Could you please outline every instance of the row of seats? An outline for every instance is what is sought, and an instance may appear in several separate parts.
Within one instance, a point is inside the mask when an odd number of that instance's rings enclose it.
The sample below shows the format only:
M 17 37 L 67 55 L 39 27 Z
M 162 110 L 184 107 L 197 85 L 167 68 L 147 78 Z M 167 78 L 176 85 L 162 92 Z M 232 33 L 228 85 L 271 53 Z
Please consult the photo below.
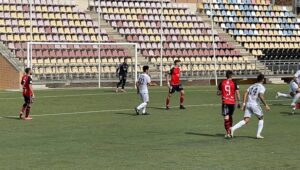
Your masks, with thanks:
M 238 30 L 243 30 L 247 29 L 249 30 L 253 30 L 253 34 L 256 29 L 258 31 L 267 29 L 269 30 L 280 31 L 283 33 L 286 32 L 286 33 L 291 32 L 296 34 L 300 31 L 299 27 L 300 29 L 299 25 L 289 24 L 256 24 L 234 23 L 222 23 L 221 26 L 223 28 L 228 28 Z M 251 33 L 250 31 L 249 33 Z
M 48 34 L 49 35 L 45 34 L 38 35 L 34 34 L 33 37 L 33 41 L 36 41 L 41 42 L 39 41 L 47 42 L 51 41 L 70 42 L 92 42 L 90 41 L 96 42 L 103 41 L 107 41 L 110 39 L 106 36 L 101 36 L 99 40 L 99 38 L 98 35 L 86 36 L 88 35 L 84 36 L 83 34 L 79 35 L 69 35 L 71 34 L 66 35 Z M 25 42 L 31 39 L 29 34 L 20 34 L 22 35 L 16 34 L 3 34 L 0 36 L 0 40 L 2 41 L 9 42 Z
M 251 5 L 253 4 L 264 5 L 268 6 L 266 5 L 270 5 L 270 0 L 201 0 L 205 3 L 209 3 L 211 2 L 215 4 L 231 4 L 229 5 L 234 4 L 247 4 Z
M 39 51 L 33 50 L 32 55 L 33 58 L 53 57 L 96 57 L 98 56 L 98 51 L 96 50 L 42 50 Z M 123 50 L 100 50 L 101 52 L 100 51 L 101 56 L 106 57 L 112 57 L 110 56 L 119 57 L 129 57 L 129 54 Z M 16 53 L 16 56 L 20 58 L 28 56 L 27 55 L 27 51 L 18 50 Z
M 218 56 L 240 56 L 240 54 L 238 51 L 232 50 L 215 50 L 215 53 L 213 49 L 209 50 L 182 50 L 174 49 L 172 50 L 164 50 L 163 52 L 163 56 L 167 56 L 168 57 L 173 56 L 177 57 L 178 56 L 192 57 L 207 56 L 213 56 L 214 54 Z M 152 50 L 147 49 L 149 50 L 142 50 L 142 54 L 147 57 L 161 56 L 161 50 Z
M 158 13 L 161 11 L 153 11 L 151 12 L 146 14 L 140 15 L 130 14 L 132 13 L 126 14 L 114 14 L 116 15 L 105 14 L 103 15 L 104 19 L 109 20 L 109 19 L 114 20 L 128 20 L 137 21 L 142 20 L 149 21 L 160 21 L 161 14 Z M 202 21 L 202 18 L 197 16 L 189 15 L 188 16 L 182 15 L 183 16 L 177 15 L 169 15 L 163 14 L 162 19 L 164 21 L 190 21 L 194 22 L 198 21 Z
M 73 20 L 86 21 L 86 19 L 91 19 L 89 16 L 81 13 L 68 14 L 66 13 L 42 13 L 34 12 L 36 13 L 32 13 L 32 17 L 35 18 L 42 19 L 40 18 L 47 19 L 54 19 L 52 20 L 64 19 Z M 5 18 L 20 19 L 30 19 L 30 14 L 31 13 L 27 12 L 20 13 L 19 10 L 17 12 L 13 12 L 9 11 L 5 12 L 0 12 L 0 18 L 7 19 Z
M 21 4 L 30 4 L 31 1 L 34 5 L 48 5 L 53 6 L 51 5 L 62 6 L 74 6 L 76 4 L 74 0 L 69 1 L 53 0 L 0 0 L 0 3 L 6 5 L 4 4 L 10 5 L 19 4 L 23 5 Z
M 191 63 L 195 64 L 199 63 L 206 64 L 214 62 L 214 58 L 212 57 L 206 57 L 202 56 L 204 57 L 181 57 L 177 58 L 171 57 L 163 57 L 162 59 L 163 63 L 173 63 L 174 61 L 174 59 L 181 59 L 179 60 L 183 63 Z M 232 63 L 230 64 L 237 63 L 242 64 L 248 61 L 248 58 L 246 57 L 239 57 L 233 56 L 235 57 L 230 56 L 228 57 L 218 57 L 216 58 L 217 62 L 222 63 Z M 160 63 L 161 59 L 160 57 L 152 57 L 150 60 L 151 62 L 156 63 Z
M 163 28 L 163 34 L 168 36 L 169 35 L 197 35 L 201 34 L 206 35 L 210 35 L 212 34 L 211 29 L 197 28 L 199 29 L 177 29 L 179 28 L 173 29 Z M 159 34 L 161 33 L 161 29 L 157 28 L 120 28 L 118 29 L 120 33 L 125 35 L 128 34 L 128 35 L 133 34 L 142 34 L 146 35 L 150 34 Z M 216 32 L 215 33 L 216 35 Z
M 242 42 L 276 42 L 285 43 L 296 42 L 300 42 L 300 37 L 291 37 L 279 36 L 275 36 L 269 35 L 271 36 L 265 36 L 266 34 L 263 36 L 241 36 L 237 37 L 237 41 Z
M 213 47 L 213 45 L 214 44 L 205 42 L 201 43 L 200 42 L 194 43 L 186 42 L 188 43 L 181 42 L 177 42 L 179 43 L 163 43 L 163 49 L 177 49 L 181 48 L 184 49 L 184 48 L 189 49 L 212 49 Z M 138 48 L 143 49 L 154 49 L 161 48 L 161 43 L 157 43 L 153 42 L 155 43 L 142 43 L 138 45 Z M 215 44 L 215 48 L 220 49 L 231 49 L 235 48 L 233 46 L 223 42 L 224 43 L 220 42 Z
M 143 3 L 143 0 L 135 1 L 133 0 L 129 1 L 131 0 L 125 1 L 127 0 L 123 0 L 121 1 L 100 1 L 100 6 L 103 7 L 114 7 L 121 8 L 123 7 L 127 8 L 126 10 L 131 10 L 131 8 L 140 8 L 140 7 L 147 8 L 159 8 L 162 6 L 165 8 L 175 8 L 179 9 L 183 8 L 182 6 L 175 4 L 170 3 L 170 1 L 168 0 L 163 0 L 163 4 L 161 0 L 152 1 L 150 0 L 145 0 Z M 99 1 L 90 1 L 89 7 L 96 7 L 99 5 Z M 185 5 L 184 7 L 186 7 Z
M 257 5 L 253 6 L 251 3 L 251 5 L 245 4 L 226 4 L 212 3 L 212 5 L 214 9 L 225 10 L 240 11 L 267 11 L 275 12 L 288 11 L 287 7 L 283 6 L 275 6 L 272 8 L 271 6 L 261 5 Z M 199 6 L 197 7 L 202 8 L 209 9 L 210 11 L 210 4 L 204 4 L 204 6 L 203 7 L 203 3 L 201 3 L 197 5 Z M 207 3 L 209 3 L 208 1 Z
M 98 29 L 92 28 L 87 28 L 87 27 L 82 29 L 80 28 L 72 28 L 56 27 L 50 28 L 52 27 L 32 27 L 32 33 L 37 34 L 37 33 L 44 34 L 42 33 L 53 34 L 74 34 L 83 33 L 87 35 L 88 34 L 93 34 L 95 35 L 97 33 Z M 0 33 L 7 34 L 15 33 L 20 34 L 30 34 L 31 30 L 31 27 L 10 27 L 0 26 Z M 102 31 L 101 29 L 101 35 L 105 34 L 106 35 L 107 35 L 106 31 Z
M 130 21 L 113 21 L 109 20 L 111 24 L 113 27 L 122 28 L 161 28 L 161 24 L 163 28 L 176 29 L 186 29 L 201 28 L 210 28 L 209 25 L 208 25 L 204 23 L 200 23 L 194 22 L 196 23 L 178 22 L 165 22 L 161 23 L 161 21 L 138 21 L 134 22 Z
M 77 21 L 71 20 L 66 20 L 60 19 L 62 20 L 58 20 L 40 19 L 36 18 L 32 21 L 32 25 L 37 26 L 42 26 L 61 27 L 92 27 L 96 28 L 96 24 L 98 23 L 93 23 L 93 21 L 83 21 L 75 20 Z M 9 19 L 0 19 L 0 25 L 4 25 L 2 26 L 9 25 L 15 25 L 26 26 L 30 26 L 30 21 L 28 18 L 27 20 L 21 19 L 11 19 L 7 18 Z
M 214 21 L 217 22 L 223 22 L 240 23 L 250 24 L 263 23 L 268 23 L 273 24 L 271 23 L 280 24 L 284 24 L 282 25 L 288 24 L 292 24 L 299 23 L 300 21 L 300 20 L 295 18 L 289 17 L 290 18 L 274 17 L 247 17 L 235 16 L 227 17 L 229 16 L 217 15 L 219 16 L 214 16 Z
M 189 43 L 194 42 L 211 42 L 213 41 L 213 37 L 212 36 L 204 35 L 185 36 L 179 35 L 175 35 L 171 36 L 163 36 L 163 41 L 172 42 L 185 42 Z M 156 35 L 139 35 L 141 36 L 133 35 L 135 36 L 130 35 L 126 36 L 126 39 L 130 42 L 160 42 L 161 38 L 162 37 L 158 34 Z M 222 41 L 217 36 L 215 39 L 216 42 Z
M 38 5 L 34 4 L 31 9 L 34 12 L 59 12 L 63 11 L 65 13 L 74 13 L 77 11 L 73 11 L 72 6 L 61 6 L 55 5 L 47 6 L 43 4 L 42 5 Z M 30 9 L 29 2 L 28 4 L 10 5 L 0 5 L 0 10 L 3 11 L 9 11 L 14 12 L 22 10 L 27 12 L 31 10 Z

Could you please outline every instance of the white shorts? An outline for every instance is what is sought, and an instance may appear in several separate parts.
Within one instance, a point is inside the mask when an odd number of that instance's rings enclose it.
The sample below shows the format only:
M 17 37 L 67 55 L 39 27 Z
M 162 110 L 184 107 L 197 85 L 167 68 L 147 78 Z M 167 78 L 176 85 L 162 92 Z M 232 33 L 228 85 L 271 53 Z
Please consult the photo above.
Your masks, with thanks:
M 247 104 L 245 110 L 244 117 L 248 117 L 250 118 L 254 113 L 257 117 L 261 117 L 263 116 L 263 112 L 261 106 L 256 104 Z
M 143 102 L 145 103 L 149 102 L 149 94 L 147 93 L 140 93 L 140 96 Z

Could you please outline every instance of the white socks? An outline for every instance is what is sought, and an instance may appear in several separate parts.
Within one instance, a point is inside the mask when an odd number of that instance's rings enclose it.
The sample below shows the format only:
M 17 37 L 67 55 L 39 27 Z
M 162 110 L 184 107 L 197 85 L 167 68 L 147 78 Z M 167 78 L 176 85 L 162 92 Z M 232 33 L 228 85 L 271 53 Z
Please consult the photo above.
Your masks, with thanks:
M 146 113 L 146 106 L 147 106 L 147 103 L 142 103 L 137 107 L 138 110 L 142 110 L 142 113 Z M 142 109 L 143 109 L 143 110 Z
M 237 129 L 238 129 L 245 125 L 247 123 L 243 120 L 241 121 L 235 125 L 233 126 L 231 130 L 234 131 Z
M 293 97 L 289 94 L 286 94 L 278 92 L 277 95 L 278 93 L 278 97 L 292 98 Z
M 300 93 L 298 93 L 294 96 L 291 106 L 292 104 L 292 106 L 296 104 L 296 103 L 300 97 Z
M 258 136 L 260 136 L 263 129 L 264 121 L 265 120 L 259 120 L 258 124 L 257 135 Z

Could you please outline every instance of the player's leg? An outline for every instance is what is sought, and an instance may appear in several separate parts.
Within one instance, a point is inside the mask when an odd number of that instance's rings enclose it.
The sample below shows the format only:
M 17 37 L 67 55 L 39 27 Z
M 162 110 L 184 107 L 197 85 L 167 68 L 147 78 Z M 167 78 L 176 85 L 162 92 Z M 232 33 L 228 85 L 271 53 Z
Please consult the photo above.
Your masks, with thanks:
M 122 77 L 124 76 L 119 76 L 119 83 L 118 81 L 116 92 L 119 92 L 119 87 L 121 86 L 122 82 Z
M 140 113 L 138 112 L 142 110 L 142 114 L 145 114 L 146 112 L 146 108 L 149 100 L 149 96 L 148 93 L 141 93 L 140 95 L 142 102 L 136 109 L 137 115 Z
M 184 97 L 185 93 L 183 89 L 181 90 L 180 91 L 180 109 L 185 109 L 184 104 Z
M 253 110 L 259 121 L 258 120 L 258 124 L 257 135 L 256 134 L 257 139 L 262 139 L 265 137 L 261 136 L 262 129 L 263 131 L 264 122 L 263 118 L 263 114 L 262 110 L 260 106 L 256 106 L 258 107 L 254 108 L 254 110 Z
M 144 93 L 143 98 L 143 102 L 147 104 L 145 106 L 142 110 L 142 114 L 145 115 L 149 114 L 146 110 L 147 106 L 149 102 L 149 94 L 148 93 Z
M 166 110 L 169 110 L 170 104 L 170 99 L 172 95 L 175 91 L 174 87 L 172 85 L 169 89 L 169 90 L 166 100 Z
M 30 116 L 31 107 L 33 102 L 32 101 L 32 97 L 30 96 L 27 104 L 25 118 L 23 119 L 27 120 L 31 120 L 32 118 Z
M 226 132 L 225 137 L 227 137 L 225 138 L 230 137 L 230 129 L 231 125 L 230 127 L 229 111 L 228 106 L 226 104 L 222 104 L 222 114 L 224 117 L 224 127 Z
M 292 101 L 291 106 L 293 110 L 292 114 L 293 113 L 294 113 L 296 109 L 296 103 L 299 99 L 300 97 L 300 93 L 297 93 L 294 97 Z
M 124 76 L 123 75 L 122 82 L 122 90 L 121 88 L 122 92 L 127 92 L 124 90 L 125 88 L 127 78 Z
M 293 97 L 289 94 L 281 93 L 282 92 L 277 92 L 276 98 L 282 97 L 287 98 L 291 98 Z
M 246 107 L 244 115 L 244 119 L 239 122 L 231 128 L 231 135 L 233 138 L 234 134 L 235 130 L 236 130 L 242 127 L 248 123 L 249 123 L 251 116 L 253 113 L 252 108 L 247 106 Z
M 26 96 L 24 96 L 24 103 L 19 114 L 19 118 L 22 119 L 23 114 L 25 114 L 27 106 L 27 105 L 29 98 Z

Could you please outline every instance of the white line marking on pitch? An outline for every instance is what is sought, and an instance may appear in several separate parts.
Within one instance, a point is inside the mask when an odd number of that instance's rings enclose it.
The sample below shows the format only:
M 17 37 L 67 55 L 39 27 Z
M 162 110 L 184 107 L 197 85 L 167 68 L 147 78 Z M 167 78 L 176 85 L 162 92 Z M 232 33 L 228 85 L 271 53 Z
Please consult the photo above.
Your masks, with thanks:
M 37 117 L 54 116 L 73 115 L 85 114 L 98 113 L 111 112 L 128 111 L 132 111 L 134 115 L 134 109 L 130 109 L 126 108 L 128 109 L 124 109 L 106 110 L 90 111 L 74 112 L 56 113 L 48 114 L 34 115 L 30 115 L 33 117 Z M 221 104 L 202 104 L 200 105 L 186 105 L 187 108 L 192 107 L 208 107 L 221 106 Z M 2 116 L 4 117 L 0 117 L 0 119 L 7 118 L 18 118 L 18 116 Z M 157 107 L 155 108 L 165 109 L 165 107 Z M 170 108 L 178 108 L 178 106 L 174 106 Z M 153 107 L 155 106 L 151 106 L 149 108 Z
M 47 96 L 40 96 L 36 97 L 37 99 L 40 98 L 56 98 L 71 97 L 88 96 L 97 96 L 114 95 L 119 95 L 123 94 L 121 95 L 128 94 L 134 94 L 137 92 L 133 92 L 119 93 L 112 92 L 108 93 L 97 93 L 89 94 L 91 93 L 82 94 L 66 95 Z M 19 99 L 24 97 L 8 97 L 6 98 L 0 98 L 0 100 L 18 99 Z M 204 91 L 202 92 L 211 91 L 216 91 L 214 90 L 187 90 L 190 92 L 194 92 L 199 91 L 199 92 Z M 166 92 L 167 95 L 167 91 L 153 91 L 150 93 L 159 93 Z
M 51 116 L 55 116 L 72 115 L 85 114 L 98 113 L 111 112 L 128 111 L 133 111 L 134 114 L 134 109 L 130 108 L 132 109 L 123 109 L 107 110 L 90 111 L 74 112 L 57 113 L 49 114 L 33 115 L 30 116 L 34 117 L 38 117 Z M 200 105 L 186 105 L 186 107 L 196 107 L 213 106 L 218 106 L 221 104 L 202 104 Z M 18 118 L 18 116 L 2 116 L 4 117 L 0 117 L 0 119 L 7 118 Z M 165 109 L 164 107 L 163 107 L 158 107 L 156 108 Z M 170 107 L 173 108 L 178 108 L 178 106 L 173 106 L 175 107 Z

